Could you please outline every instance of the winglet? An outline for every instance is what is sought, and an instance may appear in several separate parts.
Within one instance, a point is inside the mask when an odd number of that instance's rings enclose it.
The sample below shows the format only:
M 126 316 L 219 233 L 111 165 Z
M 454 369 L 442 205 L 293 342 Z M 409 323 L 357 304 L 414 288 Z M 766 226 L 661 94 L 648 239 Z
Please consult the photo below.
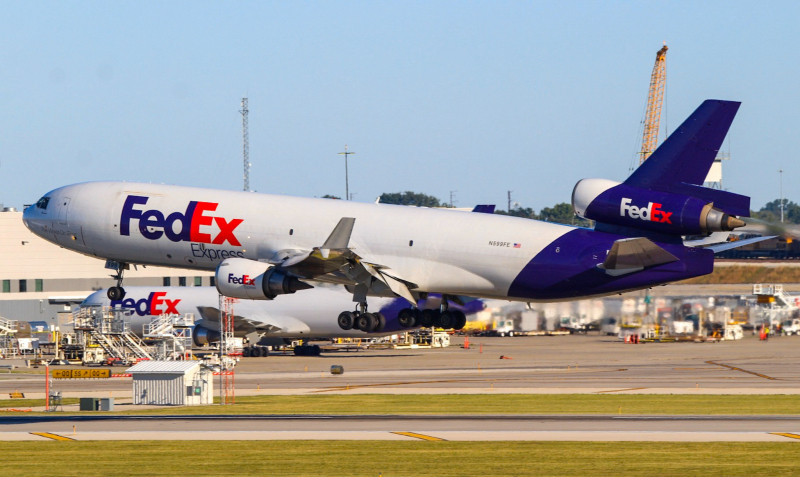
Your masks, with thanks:
M 327 258 L 330 250 L 340 250 L 347 249 L 354 225 L 355 219 L 356 218 L 342 217 L 330 235 L 320 249 L 323 258 Z

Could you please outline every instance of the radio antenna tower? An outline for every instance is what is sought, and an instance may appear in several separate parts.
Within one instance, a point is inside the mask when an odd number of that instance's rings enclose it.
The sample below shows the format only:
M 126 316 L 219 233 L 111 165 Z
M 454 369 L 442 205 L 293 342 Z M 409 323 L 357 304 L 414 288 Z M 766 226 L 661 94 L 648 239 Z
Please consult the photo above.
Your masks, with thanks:
M 242 109 L 240 112 L 243 118 L 243 165 L 244 169 L 243 176 L 243 189 L 246 193 L 250 191 L 249 174 L 250 176 L 249 147 L 248 116 L 249 115 L 248 104 L 248 98 L 242 98 Z

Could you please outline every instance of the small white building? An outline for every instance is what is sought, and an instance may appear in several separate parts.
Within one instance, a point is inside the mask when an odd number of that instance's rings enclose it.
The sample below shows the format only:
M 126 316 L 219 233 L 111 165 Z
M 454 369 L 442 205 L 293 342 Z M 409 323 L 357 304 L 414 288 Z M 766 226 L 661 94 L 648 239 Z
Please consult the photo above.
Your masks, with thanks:
M 143 361 L 126 370 L 132 375 L 133 383 L 133 404 L 166 405 L 194 405 L 213 404 L 213 371 L 196 361 Z

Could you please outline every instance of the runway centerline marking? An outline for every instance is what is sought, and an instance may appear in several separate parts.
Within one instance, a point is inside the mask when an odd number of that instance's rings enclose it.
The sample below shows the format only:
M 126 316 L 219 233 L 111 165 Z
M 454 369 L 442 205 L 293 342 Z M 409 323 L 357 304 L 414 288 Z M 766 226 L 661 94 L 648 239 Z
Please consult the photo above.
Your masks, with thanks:
M 400 435 L 419 439 L 429 441 L 446 441 L 446 439 L 435 437 L 417 433 L 411 432 L 397 432 L 393 431 L 392 434 Z
M 30 432 L 31 435 L 34 435 L 47 438 L 54 440 L 61 441 L 74 441 L 74 439 L 66 437 L 51 433 L 43 432 Z
M 773 432 L 769 434 L 781 436 L 793 439 L 796 439 L 800 440 L 800 434 L 790 433 Z
M 771 377 L 766 375 L 750 371 L 744 369 L 729 365 L 712 361 L 706 361 L 706 363 L 724 367 L 734 370 L 746 373 L 766 379 L 771 380 L 780 380 L 777 378 Z

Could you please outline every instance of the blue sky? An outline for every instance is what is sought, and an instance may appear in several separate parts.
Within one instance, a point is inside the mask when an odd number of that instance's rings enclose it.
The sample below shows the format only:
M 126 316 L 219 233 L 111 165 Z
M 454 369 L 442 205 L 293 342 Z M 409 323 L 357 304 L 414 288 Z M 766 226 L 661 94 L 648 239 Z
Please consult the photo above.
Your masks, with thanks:
M 343 145 L 351 148 L 350 189 L 357 201 L 372 201 L 382 192 L 413 190 L 446 198 L 454 189 L 460 207 L 490 202 L 505 208 L 507 189 L 522 206 L 537 209 L 568 200 L 574 183 L 587 176 L 624 180 L 639 144 L 639 129 L 655 54 L 665 40 L 669 46 L 666 112 L 661 125 L 674 129 L 706 98 L 741 100 L 743 105 L 729 135 L 732 159 L 725 164 L 724 188 L 752 196 L 755 209 L 778 196 L 778 169 L 784 168 L 784 194 L 797 202 L 800 103 L 799 2 L 54 2 L 0 2 L 0 202 L 15 206 L 33 202 L 43 193 L 60 185 L 89 180 L 129 180 L 236 189 L 242 184 L 240 99 L 246 95 L 250 102 L 251 186 L 258 191 L 307 196 L 344 195 Z

